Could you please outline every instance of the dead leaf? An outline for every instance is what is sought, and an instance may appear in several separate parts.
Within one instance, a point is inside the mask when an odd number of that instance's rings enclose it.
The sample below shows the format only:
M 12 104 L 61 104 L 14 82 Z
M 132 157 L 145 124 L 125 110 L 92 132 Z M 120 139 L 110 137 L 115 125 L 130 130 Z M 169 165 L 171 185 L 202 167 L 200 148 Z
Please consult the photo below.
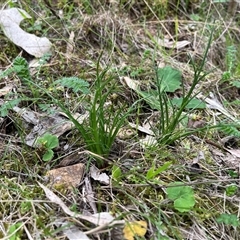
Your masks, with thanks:
M 64 235 L 70 240 L 90 240 L 84 232 L 80 231 L 78 227 L 74 225 L 72 224 L 74 223 L 65 220 L 61 220 L 59 219 L 53 222 L 53 224 L 59 228 L 61 228 Z
M 144 139 L 140 139 L 139 142 L 140 145 L 144 148 L 156 145 L 157 143 L 157 139 L 153 136 L 147 135 Z
M 11 92 L 14 87 L 13 85 L 8 85 L 0 89 L 0 97 L 3 96 L 4 96 L 10 92 Z
M 205 121 L 198 117 L 192 116 L 190 116 L 188 120 L 188 125 L 187 123 L 188 128 L 194 129 L 199 128 L 201 128 L 205 126 L 206 125 L 206 121 Z
M 32 123 L 34 126 L 32 130 L 30 132 L 25 138 L 25 143 L 29 146 L 33 147 L 37 147 L 37 139 L 47 132 L 48 132 L 58 137 L 62 135 L 65 132 L 71 129 L 74 125 L 71 121 L 67 120 L 58 113 L 50 114 L 52 115 L 41 114 L 34 111 L 32 111 L 28 109 L 22 109 L 18 107 L 14 107 L 13 110 L 19 114 L 27 123 Z
M 139 90 L 139 86 L 140 86 L 139 82 L 135 80 L 133 80 L 130 78 L 126 76 L 125 77 L 121 77 L 120 79 L 122 83 L 123 81 L 123 84 L 127 85 L 130 89 L 138 91 L 136 90 Z
M 87 158 L 87 156 L 85 156 L 83 152 L 82 152 L 77 151 L 63 158 L 55 167 L 63 167 L 71 165 L 78 163 L 79 163 L 82 158 Z
M 148 128 L 147 127 L 143 127 L 139 125 L 137 125 L 133 123 L 129 123 L 129 124 L 131 127 L 136 129 L 140 131 L 149 135 L 154 135 L 154 132 Z
M 191 42 L 186 40 L 178 41 L 173 41 L 166 38 L 164 39 L 155 38 L 156 42 L 162 47 L 170 49 L 175 49 L 179 50 L 179 49 L 183 48 L 188 45 L 192 43 Z
M 202 160 L 205 160 L 205 157 L 203 152 L 201 151 L 199 151 L 198 154 L 198 156 L 192 160 L 192 162 L 189 166 L 188 168 L 190 172 L 196 173 L 200 174 L 202 172 L 201 167 L 202 166 L 198 163 Z
M 84 170 L 84 164 L 80 163 L 73 165 L 59 168 L 51 170 L 46 173 L 46 176 L 49 176 L 50 180 L 54 187 L 61 185 L 65 186 L 69 188 L 78 186 L 83 176 Z
M 203 98 L 203 100 L 207 103 L 207 107 L 211 109 L 215 109 L 219 111 L 230 119 L 234 121 L 238 121 L 235 117 L 230 114 L 223 106 L 217 98 L 218 97 L 214 96 L 211 92 L 210 95 L 211 98 Z
M 221 143 L 222 143 L 224 147 L 233 149 L 238 148 L 239 142 L 239 138 L 238 138 L 234 136 L 227 136 L 221 139 Z
M 72 217 L 77 218 L 84 220 L 85 220 L 96 225 L 101 225 L 110 224 L 114 220 L 113 216 L 109 213 L 108 212 L 104 212 L 93 214 L 89 216 L 81 215 L 83 214 L 78 214 L 75 212 L 71 211 L 59 197 L 48 188 L 42 184 L 38 182 L 39 186 L 43 189 L 45 193 L 47 198 L 52 202 L 59 205 L 66 214 Z M 119 224 L 119 220 L 115 223 Z
M 40 117 L 44 116 L 43 115 L 31 110 L 29 110 L 25 108 L 20 108 L 16 106 L 12 108 L 14 109 L 13 110 L 20 116 L 28 123 L 30 123 L 34 125 L 37 125 L 39 122 Z
M 45 37 L 40 38 L 40 37 L 35 36 L 34 34 L 30 34 L 26 32 L 19 26 L 22 20 L 26 18 L 31 18 L 31 16 L 25 11 L 21 9 L 17 8 L 11 8 L 4 10 L 0 10 L 0 24 L 5 35 L 15 44 L 21 47 L 22 48 L 31 55 L 35 56 L 36 57 L 41 57 L 45 54 L 50 52 L 51 46 L 52 45 L 50 41 Z
M 101 183 L 107 185 L 109 185 L 110 181 L 109 180 L 109 176 L 105 173 L 101 173 L 100 171 L 96 166 L 92 165 L 90 168 L 90 174 L 93 179 L 100 182 Z
M 89 114 L 87 111 L 86 113 L 82 114 L 76 113 L 72 114 L 72 117 L 76 120 L 81 124 L 85 121 L 84 120 L 88 118 Z M 65 116 L 67 118 L 69 117 L 63 112 L 59 112 L 59 114 Z
M 145 221 L 136 221 L 132 222 L 128 222 L 126 223 L 123 231 L 124 233 L 124 238 L 127 240 L 134 240 L 134 237 L 139 236 L 137 237 L 142 237 L 146 234 L 147 230 L 147 222 Z
M 75 34 L 74 31 L 71 31 L 67 44 L 66 53 L 66 57 L 69 58 L 70 58 L 72 54 L 74 49 L 74 44 L 75 46 L 74 41 Z

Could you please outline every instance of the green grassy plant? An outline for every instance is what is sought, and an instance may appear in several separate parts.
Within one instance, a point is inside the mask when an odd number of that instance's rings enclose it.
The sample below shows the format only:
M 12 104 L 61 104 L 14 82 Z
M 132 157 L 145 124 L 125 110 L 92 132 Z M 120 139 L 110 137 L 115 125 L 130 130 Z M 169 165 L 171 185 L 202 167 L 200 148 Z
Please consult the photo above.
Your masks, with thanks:
M 93 87 L 94 91 L 92 101 L 87 107 L 87 111 L 89 115 L 85 122 L 87 124 L 80 124 L 62 104 L 62 103 L 58 101 L 57 104 L 68 116 L 72 120 L 76 127 L 79 131 L 87 146 L 88 150 L 96 154 L 106 157 L 109 153 L 119 130 L 123 125 L 126 119 L 130 115 L 131 109 L 125 111 L 124 106 L 116 110 L 112 105 L 107 106 L 106 104 L 109 99 L 110 95 L 114 92 L 115 87 L 114 80 L 114 76 L 108 74 L 108 68 L 101 71 L 100 69 L 99 60 L 97 64 L 96 75 L 96 79 Z M 102 158 L 98 158 L 98 164 L 100 167 L 103 163 Z M 79 81 L 79 84 L 82 84 L 82 81 Z
M 145 91 L 137 90 L 138 94 L 149 104 L 151 108 L 156 109 L 160 112 L 160 116 L 158 128 L 156 135 L 159 143 L 164 145 L 168 145 L 173 143 L 177 140 L 184 138 L 196 132 L 198 132 L 208 128 L 209 126 L 203 128 L 191 129 L 187 129 L 186 126 L 181 128 L 180 126 L 185 119 L 187 119 L 190 112 L 196 109 L 205 109 L 205 103 L 196 98 L 199 92 L 195 92 L 198 84 L 206 77 L 208 73 L 204 72 L 204 68 L 207 57 L 207 54 L 211 44 L 213 35 L 213 31 L 212 31 L 209 39 L 207 47 L 200 64 L 196 64 L 191 58 L 192 65 L 194 72 L 193 80 L 189 89 L 187 93 L 182 85 L 182 92 L 183 96 L 180 98 L 175 98 L 171 99 L 168 94 L 174 92 L 178 89 L 180 89 L 181 83 L 181 72 L 169 66 L 162 68 L 156 68 L 156 90 Z
M 204 102 L 198 100 L 197 91 L 206 97 L 210 90 L 216 96 L 220 92 L 225 97 L 223 88 L 236 91 L 236 96 L 229 90 L 227 97 L 237 98 L 238 77 L 240 70 L 238 62 L 237 23 L 238 19 L 234 18 L 224 23 L 224 19 L 227 2 L 211 1 L 154 1 L 147 0 L 139 1 L 71 1 L 38 1 L 22 0 L 21 2 L 11 1 L 12 7 L 20 7 L 33 15 L 33 20 L 20 23 L 23 29 L 40 37 L 50 37 L 54 47 L 51 59 L 46 58 L 46 62 L 38 67 L 34 67 L 30 74 L 27 62 L 22 58 L 13 59 L 20 54 L 19 49 L 6 38 L 1 39 L 3 50 L 0 57 L 2 69 L 12 63 L 12 67 L 4 72 L 1 87 L 14 81 L 15 87 L 11 93 L 1 96 L 0 113 L 2 117 L 0 143 L 1 170 L 0 187 L 2 219 L 0 237 L 6 239 L 25 239 L 29 238 L 50 239 L 60 239 L 64 237 L 63 226 L 54 226 L 55 221 L 66 215 L 61 208 L 56 208 L 56 204 L 45 197 L 37 182 L 45 183 L 43 176 L 49 163 L 41 161 L 47 151 L 52 156 L 54 143 L 43 134 L 38 141 L 40 149 L 34 150 L 20 143 L 29 131 L 21 117 L 11 111 L 16 106 L 28 108 L 47 116 L 57 112 L 62 112 L 76 125 L 74 129 L 60 138 L 61 145 L 70 146 L 66 151 L 61 147 L 55 155 L 59 157 L 56 161 L 66 157 L 73 151 L 82 148 L 92 152 L 91 157 L 111 175 L 113 192 L 96 180 L 92 186 L 98 212 L 107 211 L 119 220 L 134 221 L 143 220 L 148 223 L 148 230 L 145 237 L 134 237 L 138 239 L 184 239 L 192 237 L 199 239 L 238 239 L 239 234 L 238 203 L 239 192 L 237 183 L 239 176 L 238 167 L 228 152 L 208 145 L 206 139 L 217 143 L 224 136 L 240 136 L 238 123 L 239 113 L 239 103 L 228 104 L 225 109 L 231 111 L 235 123 L 230 122 L 227 115 L 219 114 L 218 109 L 206 109 Z M 119 154 L 111 151 L 119 127 L 123 125 L 132 108 L 128 106 L 133 100 L 138 107 L 129 117 L 129 121 L 146 128 L 150 125 L 158 142 L 145 148 L 139 147 L 139 138 L 144 139 L 146 134 L 136 130 L 136 134 L 130 138 L 122 139 Z M 206 33 L 211 26 L 217 27 L 214 36 L 216 40 L 211 49 L 209 67 L 215 64 L 218 69 L 213 77 L 208 75 L 205 84 L 204 71 L 200 58 L 207 61 L 201 52 L 206 40 Z M 52 189 L 65 203 L 70 210 L 79 213 L 85 206 L 79 193 L 83 184 L 72 190 Z M 76 227 L 90 238 L 106 239 L 114 236 L 115 229 L 118 225 L 111 224 L 95 235 L 95 225 L 90 225 L 84 221 L 82 226 L 77 223 Z M 129 76 L 141 85 L 136 95 L 127 89 L 111 102 L 119 84 L 114 74 Z M 187 122 L 194 114 L 202 116 L 206 122 L 206 127 L 193 130 Z M 204 153 L 205 159 L 199 158 L 201 171 L 195 173 L 192 164 L 200 150 Z M 194 52 L 188 48 L 175 49 L 182 40 L 192 41 L 194 34 Z M 169 66 L 161 68 L 153 66 L 151 59 L 154 52 L 156 63 L 168 62 Z M 103 52 L 101 62 L 110 62 L 109 70 L 97 62 L 99 52 Z M 163 47 L 160 40 L 169 40 L 175 43 L 170 49 Z M 197 61 L 189 63 L 185 56 L 188 51 L 194 54 Z M 218 66 L 224 66 L 223 61 L 227 64 L 226 73 L 222 73 Z M 105 166 L 108 157 L 113 160 L 113 166 Z M 83 121 L 76 117 L 79 112 L 86 116 Z M 73 226 L 76 222 L 75 216 L 68 216 Z M 197 132 L 196 138 L 181 139 Z M 229 47 L 226 52 L 222 52 L 227 40 Z M 226 58 L 220 60 L 218 54 Z M 16 80 L 16 76 L 21 80 L 21 84 Z M 83 160 L 87 166 L 88 158 Z M 194 71 L 196 76 L 190 79 Z
M 106 157 L 109 153 L 119 130 L 123 125 L 126 119 L 129 115 L 132 109 L 131 107 L 126 111 L 124 105 L 116 110 L 112 105 L 107 106 L 106 104 L 111 94 L 115 91 L 114 76 L 112 75 L 108 75 L 108 67 L 100 71 L 100 65 L 98 60 L 96 71 L 96 78 L 93 86 L 91 90 L 93 96 L 90 104 L 86 108 L 89 117 L 81 124 L 73 115 L 69 109 L 65 107 L 63 101 L 58 99 L 49 91 L 33 81 L 29 73 L 28 65 L 25 59 L 19 56 L 14 62 L 12 67 L 6 72 L 2 73 L 2 77 L 14 72 L 18 75 L 22 82 L 32 89 L 33 87 L 35 92 L 37 91 L 45 94 L 50 97 L 51 101 L 60 107 L 61 109 L 75 125 L 86 145 L 88 150 L 98 155 Z M 74 77 L 70 77 L 68 78 L 62 78 L 55 82 L 55 85 L 59 85 L 70 88 L 76 93 L 80 92 L 86 95 L 90 93 L 89 84 L 82 79 Z M 102 158 L 97 158 L 97 166 L 101 166 L 104 164 Z M 48 146 L 47 156 L 44 157 L 45 160 L 49 160 L 50 156 L 49 148 Z M 6 111 L 12 106 L 7 106 L 6 110 L 2 110 L 3 114 L 6 115 Z

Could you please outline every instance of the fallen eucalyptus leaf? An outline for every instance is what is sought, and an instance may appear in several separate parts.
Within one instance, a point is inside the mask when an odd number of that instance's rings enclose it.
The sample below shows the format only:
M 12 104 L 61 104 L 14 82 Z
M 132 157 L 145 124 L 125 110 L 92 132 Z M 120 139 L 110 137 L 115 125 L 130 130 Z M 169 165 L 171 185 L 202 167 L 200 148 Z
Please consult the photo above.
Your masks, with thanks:
M 156 42 L 162 47 L 164 47 L 170 49 L 176 49 L 178 50 L 183 48 L 186 47 L 186 46 L 191 44 L 191 42 L 186 40 L 178 41 L 173 41 L 166 38 L 164 39 L 155 38 Z
M 204 98 L 204 100 L 207 104 L 207 107 L 211 109 L 215 109 L 219 111 L 230 119 L 234 121 L 238 122 L 238 119 L 231 115 L 224 107 L 217 98 L 218 97 L 214 96 L 211 92 L 210 94 L 210 98 Z
M 11 9 L 0 10 L 0 25 L 5 35 L 15 44 L 21 47 L 22 48 L 31 55 L 32 55 L 36 57 L 41 57 L 45 54 L 49 52 L 50 52 L 51 46 L 52 45 L 50 41 L 45 37 L 37 37 L 36 35 L 25 32 L 19 25 L 20 25 L 21 21 L 27 18 L 31 18 L 31 16 L 25 11 L 21 9 L 17 8 L 9 8 Z
M 59 219 L 53 222 L 53 224 L 59 228 L 61 228 L 64 235 L 70 240 L 90 240 L 85 233 L 78 229 L 78 227 L 74 225 L 70 222 L 65 220 L 59 220 Z
M 110 224 L 114 219 L 114 218 L 110 213 L 106 212 L 102 212 L 90 215 L 91 216 L 86 216 L 81 214 L 77 214 L 76 212 L 71 211 L 59 197 L 48 188 L 42 184 L 38 182 L 39 186 L 43 189 L 45 193 L 47 198 L 52 202 L 59 205 L 66 214 L 72 217 L 77 218 L 84 220 L 85 220 L 99 226 L 101 225 Z
M 233 155 L 238 158 L 240 158 L 240 149 L 226 149 L 227 151 Z
M 145 133 L 149 135 L 154 135 L 154 132 L 152 130 L 145 127 L 143 127 L 139 125 L 137 125 L 133 123 L 129 123 L 129 124 L 131 127 L 136 129 L 141 132 Z
M 130 78 L 126 76 L 125 77 L 121 77 L 120 80 L 121 80 L 123 84 L 127 85 L 130 89 L 135 90 L 135 91 L 140 90 L 140 86 L 139 82 Z

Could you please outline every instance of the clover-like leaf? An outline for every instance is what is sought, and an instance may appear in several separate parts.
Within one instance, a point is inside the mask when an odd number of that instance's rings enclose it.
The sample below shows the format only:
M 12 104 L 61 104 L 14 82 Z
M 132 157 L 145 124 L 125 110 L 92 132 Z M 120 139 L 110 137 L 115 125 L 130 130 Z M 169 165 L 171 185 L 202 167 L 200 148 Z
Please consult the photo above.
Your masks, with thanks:
M 53 135 L 49 133 L 44 134 L 40 139 L 39 137 L 38 141 L 39 143 L 43 145 L 45 145 L 43 146 L 47 149 L 52 149 L 56 147 L 58 147 L 59 143 L 59 141 L 57 137 L 58 136 Z
M 176 182 L 174 183 L 169 185 L 169 186 L 166 190 L 169 199 L 170 199 L 174 201 L 174 208 L 180 212 L 186 212 L 190 211 L 193 206 L 195 205 L 195 201 L 193 189 L 189 186 L 177 186 L 183 183 L 179 182 Z
M 47 149 L 47 150 L 43 156 L 42 160 L 43 158 L 43 161 L 50 161 L 53 157 L 54 153 L 51 149 Z

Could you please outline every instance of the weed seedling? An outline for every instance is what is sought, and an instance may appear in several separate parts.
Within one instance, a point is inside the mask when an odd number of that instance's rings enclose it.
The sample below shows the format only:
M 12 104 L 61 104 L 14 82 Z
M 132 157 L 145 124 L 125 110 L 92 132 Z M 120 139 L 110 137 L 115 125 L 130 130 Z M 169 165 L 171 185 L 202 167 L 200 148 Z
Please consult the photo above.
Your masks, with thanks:
M 169 199 L 174 201 L 174 208 L 180 212 L 188 212 L 194 207 L 195 203 L 194 193 L 192 188 L 189 186 L 177 186 L 183 184 L 180 182 L 175 182 L 171 184 L 170 184 L 168 188 L 166 189 L 167 195 Z
M 44 153 L 43 157 L 43 161 L 50 161 L 53 157 L 54 153 L 52 149 L 59 146 L 59 142 L 57 137 L 54 135 L 47 133 L 42 136 L 43 137 L 38 138 L 37 142 L 40 146 L 40 149 L 43 149 Z

